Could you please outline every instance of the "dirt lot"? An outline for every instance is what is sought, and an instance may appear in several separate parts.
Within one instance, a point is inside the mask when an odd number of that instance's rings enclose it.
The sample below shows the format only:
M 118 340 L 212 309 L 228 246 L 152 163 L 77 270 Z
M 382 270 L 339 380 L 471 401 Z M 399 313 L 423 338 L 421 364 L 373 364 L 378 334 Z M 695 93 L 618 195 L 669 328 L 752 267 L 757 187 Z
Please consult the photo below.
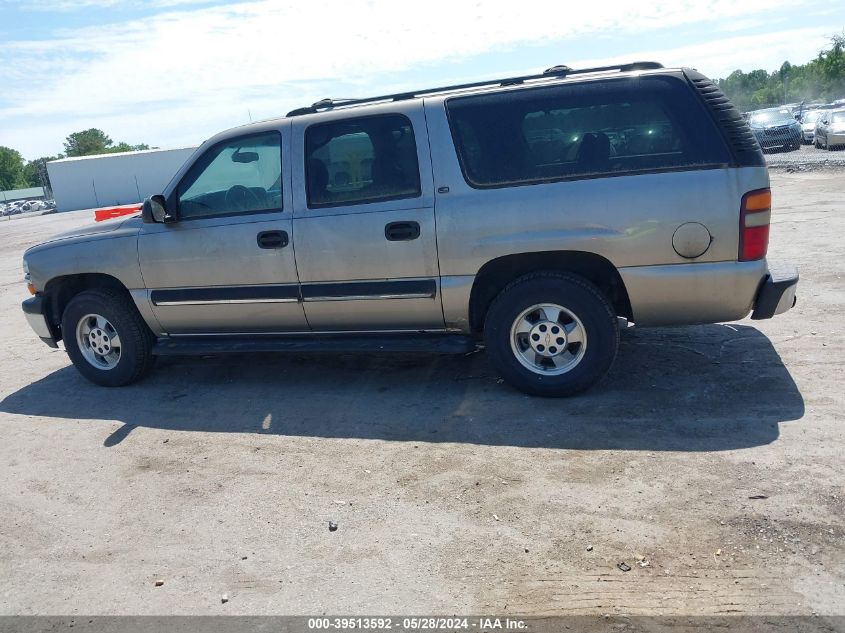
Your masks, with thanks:
M 770 254 L 801 266 L 798 307 L 775 320 L 659 330 L 628 330 L 613 372 L 600 387 L 575 400 L 535 400 L 501 385 L 482 352 L 467 357 L 315 358 L 281 356 L 164 360 L 149 379 L 131 388 L 107 390 L 87 384 L 69 365 L 66 354 L 43 346 L 27 326 L 18 305 L 25 296 L 20 267 L 21 251 L 49 234 L 87 222 L 91 214 L 63 214 L 0 223 L 0 330 L 6 343 L 0 353 L 0 579 L 0 614 L 401 613 L 640 614 L 845 614 L 845 385 L 843 324 L 845 261 L 845 171 L 809 173 L 772 172 L 776 206 Z

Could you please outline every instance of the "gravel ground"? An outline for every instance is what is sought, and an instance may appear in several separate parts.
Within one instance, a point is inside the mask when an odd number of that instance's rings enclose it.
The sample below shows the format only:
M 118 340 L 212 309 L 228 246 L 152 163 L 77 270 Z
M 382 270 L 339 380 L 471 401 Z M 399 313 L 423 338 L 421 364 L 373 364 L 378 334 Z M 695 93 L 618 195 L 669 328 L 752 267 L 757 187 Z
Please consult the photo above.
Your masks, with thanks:
M 769 150 L 765 153 L 766 161 L 770 167 L 791 167 L 806 170 L 812 170 L 831 167 L 845 167 L 845 148 L 837 148 L 833 150 L 817 149 L 812 145 L 802 145 L 800 149 L 792 151 Z
M 36 339 L 22 317 L 21 251 L 46 235 L 88 222 L 91 213 L 45 216 L 0 224 L 0 432 L 0 553 L 0 614 L 304 614 L 308 613 L 733 614 L 845 614 L 845 432 L 842 313 L 845 308 L 844 171 L 793 172 L 773 171 L 775 202 L 770 255 L 798 263 L 802 276 L 796 309 L 770 321 L 624 332 L 618 361 L 605 383 L 577 399 L 546 400 L 527 397 L 501 385 L 483 353 L 454 357 L 255 357 L 162 360 L 152 377 L 130 388 L 108 390 L 89 385 L 70 367 L 65 352 L 50 350 Z

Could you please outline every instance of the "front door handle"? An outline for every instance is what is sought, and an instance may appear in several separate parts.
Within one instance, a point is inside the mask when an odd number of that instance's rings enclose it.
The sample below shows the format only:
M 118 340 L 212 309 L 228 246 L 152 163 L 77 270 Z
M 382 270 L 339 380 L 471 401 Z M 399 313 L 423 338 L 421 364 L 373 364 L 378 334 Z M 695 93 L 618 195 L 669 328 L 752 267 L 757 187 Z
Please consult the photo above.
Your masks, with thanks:
M 289 237 L 286 231 L 275 230 L 260 232 L 257 236 L 257 243 L 260 248 L 269 249 L 277 249 L 286 247 L 289 242 Z
M 385 227 L 385 236 L 388 241 L 410 241 L 419 238 L 420 234 L 420 226 L 418 222 L 412 221 L 389 222 Z

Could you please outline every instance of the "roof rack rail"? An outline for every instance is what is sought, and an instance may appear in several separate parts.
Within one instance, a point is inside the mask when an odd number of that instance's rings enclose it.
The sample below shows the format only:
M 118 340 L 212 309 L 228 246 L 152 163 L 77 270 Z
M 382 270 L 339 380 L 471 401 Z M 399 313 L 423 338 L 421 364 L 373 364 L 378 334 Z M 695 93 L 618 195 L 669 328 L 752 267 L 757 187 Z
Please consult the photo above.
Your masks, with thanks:
M 290 117 L 311 114 L 332 109 L 338 106 L 349 106 L 386 101 L 402 101 L 428 95 L 497 85 L 506 86 L 522 84 L 527 81 L 554 78 L 562 78 L 570 75 L 596 73 L 611 71 L 628 72 L 642 70 L 662 69 L 663 65 L 657 62 L 644 61 L 624 64 L 578 69 L 573 69 L 565 65 L 557 65 L 546 69 L 543 73 L 459 84 L 408 92 L 356 99 L 339 99 L 335 100 L 328 98 L 316 102 L 311 105 L 292 110 L 286 115 Z

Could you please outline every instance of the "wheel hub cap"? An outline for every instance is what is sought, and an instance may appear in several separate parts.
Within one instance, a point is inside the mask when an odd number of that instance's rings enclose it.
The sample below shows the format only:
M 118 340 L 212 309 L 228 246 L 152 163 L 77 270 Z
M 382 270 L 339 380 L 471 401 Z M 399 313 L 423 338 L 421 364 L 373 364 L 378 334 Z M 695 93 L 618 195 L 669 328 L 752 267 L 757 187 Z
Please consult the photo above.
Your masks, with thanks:
M 587 343 L 586 331 L 582 322 L 572 311 L 560 305 L 551 303 L 544 303 L 531 306 L 520 313 L 514 321 L 511 330 L 511 348 L 518 361 L 525 367 L 535 373 L 543 375 L 558 375 L 570 371 L 580 363 L 586 351 Z
M 121 343 L 117 330 L 109 321 L 100 315 L 94 314 L 88 314 L 81 318 L 78 323 L 76 333 L 76 339 L 79 350 L 87 362 L 98 369 L 109 370 L 117 366 L 121 355 Z
M 530 329 L 528 340 L 531 347 L 536 353 L 544 357 L 549 358 L 561 353 L 565 351 L 567 346 L 567 335 L 561 324 L 554 322 L 543 320 Z
M 88 337 L 91 348 L 101 355 L 105 355 L 111 351 L 111 337 L 104 331 L 98 328 L 90 332 Z

